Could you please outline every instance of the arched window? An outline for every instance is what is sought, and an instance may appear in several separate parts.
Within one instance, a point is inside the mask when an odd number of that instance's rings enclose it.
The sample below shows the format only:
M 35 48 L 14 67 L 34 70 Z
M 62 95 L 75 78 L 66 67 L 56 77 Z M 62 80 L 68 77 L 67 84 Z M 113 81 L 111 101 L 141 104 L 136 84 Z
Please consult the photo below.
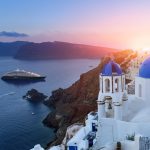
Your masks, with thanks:
M 122 91 L 124 91 L 125 87 L 125 78 L 123 76 L 122 83 Z
M 119 92 L 119 79 L 115 79 L 115 91 L 118 92 Z
M 140 83 L 139 86 L 139 97 L 142 97 L 142 87 Z
M 109 79 L 105 79 L 105 92 L 110 92 L 110 80 Z

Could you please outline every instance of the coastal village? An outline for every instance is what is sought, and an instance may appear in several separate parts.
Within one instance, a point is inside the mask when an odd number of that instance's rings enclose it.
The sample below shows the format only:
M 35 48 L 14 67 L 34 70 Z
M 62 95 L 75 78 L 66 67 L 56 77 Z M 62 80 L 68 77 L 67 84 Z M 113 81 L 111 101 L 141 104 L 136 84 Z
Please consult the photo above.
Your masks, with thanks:
M 59 0 L 1 0 L 0 5 L 0 97 L 0 150 L 150 150 L 150 0 L 67 0 L 63 1 Z
M 87 149 L 96 150 L 150 150 L 150 116 L 149 118 L 150 110 L 150 99 L 149 101 L 150 93 L 149 91 L 150 87 L 150 59 L 148 51 L 134 51 L 129 57 L 136 54 L 136 56 L 130 61 L 128 61 L 128 56 L 124 61 L 123 64 L 115 62 L 115 59 L 110 60 L 105 64 L 104 64 L 102 69 L 99 73 L 99 92 L 97 102 L 97 111 L 93 111 L 87 114 L 85 120 L 85 124 L 77 123 L 73 124 L 67 128 L 66 134 L 64 139 L 61 145 L 53 146 L 47 150 L 89 150 Z M 39 144 L 34 146 L 33 150 L 44 150 Z M 128 62 L 126 68 L 125 73 L 122 66 Z

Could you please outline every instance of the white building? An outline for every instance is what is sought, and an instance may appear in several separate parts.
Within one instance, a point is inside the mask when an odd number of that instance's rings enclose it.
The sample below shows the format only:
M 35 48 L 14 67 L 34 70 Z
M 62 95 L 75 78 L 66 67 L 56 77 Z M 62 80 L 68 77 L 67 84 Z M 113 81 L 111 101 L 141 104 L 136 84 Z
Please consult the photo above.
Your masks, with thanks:
M 111 142 L 113 140 L 114 137 L 112 138 L 110 135 L 108 135 L 108 138 L 103 138 L 104 136 L 103 134 L 105 134 L 106 135 L 107 133 L 105 132 L 108 131 L 108 134 L 110 134 L 110 132 L 112 133 L 113 127 L 107 128 L 106 131 L 105 131 L 105 129 L 102 129 L 102 118 L 109 118 L 110 121 L 110 118 L 113 118 L 111 119 L 120 120 L 120 121 L 123 120 L 124 114 L 127 108 L 127 100 L 128 100 L 128 97 L 127 98 L 126 89 L 125 89 L 125 76 L 121 69 L 120 66 L 116 63 L 115 62 L 111 61 L 107 64 L 104 67 L 101 73 L 100 73 L 99 80 L 100 83 L 100 91 L 98 97 L 97 103 L 98 103 L 98 132 L 97 132 L 97 145 L 98 145 L 98 147 L 104 146 L 105 141 L 110 141 L 108 139 L 111 139 Z M 102 130 L 105 131 L 104 133 L 102 132 Z
M 135 95 L 136 97 L 141 99 L 144 100 L 150 100 L 149 97 L 150 99 L 150 91 L 148 90 L 150 87 L 150 60 L 149 58 L 145 60 L 142 64 L 139 70 L 139 74 L 135 77 Z
M 80 129 L 76 134 L 75 136 L 74 136 L 68 141 L 67 146 L 69 150 L 76 150 L 80 149 L 85 150 L 92 146 L 94 143 L 95 145 L 96 139 L 97 123 L 98 118 L 98 114 L 94 112 L 92 112 L 88 114 L 86 119 L 85 122 L 85 126 Z
M 134 80 L 137 73 L 138 73 L 139 69 L 140 66 L 145 59 L 148 59 L 146 58 L 150 55 L 150 51 L 148 50 L 144 50 L 140 49 L 137 51 L 135 51 L 135 54 L 138 56 L 136 57 L 130 61 L 130 65 L 128 69 L 127 70 L 126 78 Z
M 98 114 L 99 118 L 104 117 L 113 118 L 117 119 L 122 120 L 123 115 L 122 117 L 123 104 L 124 106 L 126 102 L 124 101 L 122 101 L 122 95 L 126 93 L 125 88 L 125 76 L 119 66 L 119 65 L 112 61 L 109 62 L 109 63 L 105 65 L 105 66 L 100 74 L 99 78 L 100 90 L 98 97 L 97 104 L 98 102 Z

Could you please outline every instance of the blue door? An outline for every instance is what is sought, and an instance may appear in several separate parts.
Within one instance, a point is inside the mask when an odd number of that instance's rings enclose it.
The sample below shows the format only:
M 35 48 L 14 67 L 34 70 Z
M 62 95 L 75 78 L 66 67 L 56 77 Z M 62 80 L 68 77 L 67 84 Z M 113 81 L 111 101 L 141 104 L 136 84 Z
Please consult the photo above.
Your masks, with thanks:
M 92 123 L 92 131 L 95 132 L 97 131 L 96 124 L 94 123 Z
M 77 146 L 69 146 L 69 150 L 77 150 Z

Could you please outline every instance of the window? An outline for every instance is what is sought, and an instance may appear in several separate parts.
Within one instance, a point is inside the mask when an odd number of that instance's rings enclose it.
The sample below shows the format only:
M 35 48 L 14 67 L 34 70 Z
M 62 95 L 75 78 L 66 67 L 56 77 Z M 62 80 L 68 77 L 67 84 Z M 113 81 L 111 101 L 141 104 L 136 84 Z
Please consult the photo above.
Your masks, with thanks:
M 105 92 L 110 92 L 110 80 L 109 79 L 105 79 Z
M 119 79 L 115 79 L 115 91 L 118 92 L 119 92 Z
M 139 97 L 142 97 L 142 87 L 140 83 L 139 86 Z

